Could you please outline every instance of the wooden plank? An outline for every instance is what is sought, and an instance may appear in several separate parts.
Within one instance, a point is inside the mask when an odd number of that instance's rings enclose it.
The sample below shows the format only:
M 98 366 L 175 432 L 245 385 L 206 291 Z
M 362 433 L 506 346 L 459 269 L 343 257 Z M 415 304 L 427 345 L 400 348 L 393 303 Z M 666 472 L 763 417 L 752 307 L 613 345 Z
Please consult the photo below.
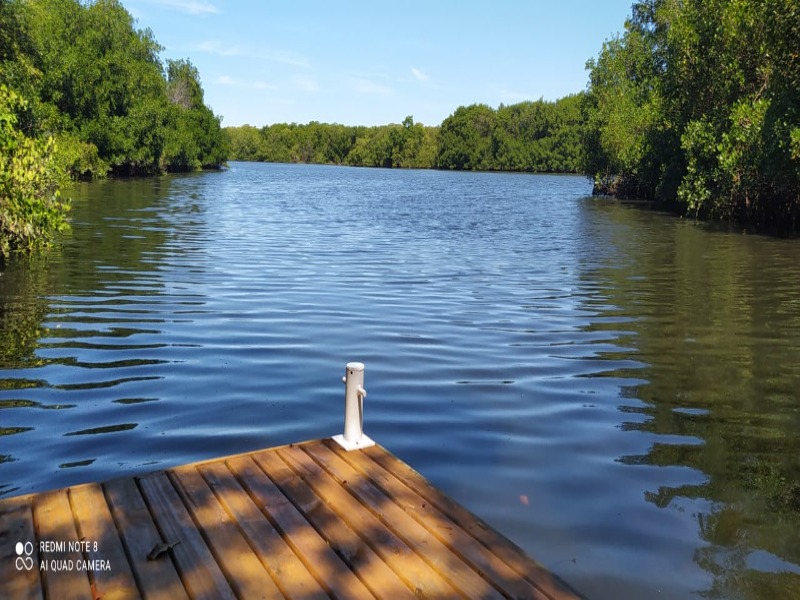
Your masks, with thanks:
M 96 597 L 101 597 L 105 600 L 124 600 L 140 597 L 135 580 L 116 529 L 101 486 L 97 484 L 89 484 L 70 488 L 70 496 L 73 512 L 77 520 L 78 534 L 89 545 L 83 553 L 86 559 L 95 563 L 96 568 L 87 570 Z
M 171 549 L 172 555 L 185 587 L 192 598 L 198 600 L 209 599 L 231 600 L 235 597 L 225 576 L 220 569 L 214 557 L 196 527 L 181 499 L 165 472 L 139 478 L 139 486 L 165 543 L 180 542 Z
M 34 520 L 37 539 L 42 543 L 64 544 L 63 548 L 57 546 L 51 550 L 46 545 L 44 549 L 40 546 L 40 560 L 47 563 L 47 569 L 40 571 L 44 584 L 45 596 L 66 600 L 92 597 L 91 585 L 87 573 L 78 569 L 76 563 L 83 559 L 82 553 L 68 550 L 68 545 L 79 540 L 68 496 L 68 490 L 60 490 L 39 495 L 35 498 L 33 504 Z
M 500 598 L 504 596 L 469 565 L 406 513 L 389 497 L 369 480 L 325 446 L 320 444 L 307 446 L 302 449 L 313 457 L 317 462 L 339 481 L 346 482 L 349 490 L 369 509 L 377 515 L 447 580 L 469 598 Z
M 268 570 L 282 592 L 290 598 L 327 599 L 327 594 L 273 526 L 226 467 L 219 463 L 204 463 L 199 470 L 219 500 L 238 525 L 243 534 L 263 565 Z
M 163 556 L 156 560 L 148 560 L 147 555 L 155 545 L 163 541 L 155 525 L 140 492 L 133 479 L 126 478 L 104 484 L 105 495 L 113 518 L 122 541 L 141 594 L 146 598 L 155 600 L 188 599 L 184 586 L 170 556 Z
M 241 533 L 237 525 L 215 497 L 214 493 L 194 466 L 188 466 L 170 470 L 170 477 L 226 576 L 233 590 L 239 598 L 280 598 L 284 597 Z
M 228 467 L 259 506 L 263 507 L 271 521 L 277 526 L 296 553 L 330 595 L 340 598 L 371 599 L 375 598 L 358 578 L 311 525 L 304 516 L 254 462 L 251 458 L 237 458 L 227 462 Z
M 283 493 L 302 511 L 305 517 L 329 542 L 331 547 L 349 564 L 351 568 L 377 598 L 385 600 L 413 600 L 416 596 L 397 574 L 393 571 L 373 549 L 368 545 L 300 478 L 274 452 L 266 452 L 259 456 L 260 463 Z
M 354 598 L 409 599 L 413 596 L 444 598 L 578 598 L 568 585 L 526 556 L 518 547 L 426 481 L 420 474 L 379 446 L 347 454 L 327 439 L 202 462 L 145 476 L 138 481 L 127 478 L 102 485 L 90 484 L 50 493 L 0 500 L 0 598 L 133 598 L 140 594 L 147 598 Z M 111 570 L 67 568 L 38 572 L 40 562 L 77 560 L 108 560 Z M 32 543 L 34 570 L 16 570 L 16 541 Z M 52 548 L 40 556 L 39 541 L 74 543 L 82 539 L 91 545 L 82 552 Z M 155 560 L 146 560 L 155 544 L 180 540 L 179 545 Z
M 0 598 L 11 598 L 23 600 L 39 600 L 44 597 L 39 572 L 39 555 L 30 496 L 2 501 L 0 505 Z M 17 554 L 17 543 L 23 543 L 22 554 Z M 31 555 L 27 554 L 26 550 L 32 550 Z
M 548 599 L 547 595 L 530 582 L 519 577 L 516 572 L 490 550 L 468 534 L 444 513 L 433 506 L 424 496 L 431 486 L 411 489 L 377 463 L 361 452 L 348 452 L 330 439 L 324 445 L 375 484 L 401 508 L 485 578 L 506 595 L 513 598 L 523 598 Z
M 433 486 L 420 474 L 398 458 L 381 447 L 375 446 L 362 451 L 412 489 L 425 489 L 425 497 L 439 510 L 448 515 L 468 533 L 508 564 L 518 575 L 536 586 L 552 598 L 573 598 L 581 597 L 564 582 L 528 556 L 516 545 L 454 500 Z
M 454 588 L 450 585 L 400 538 L 397 534 L 386 527 L 373 513 L 368 510 L 299 447 L 279 449 L 277 453 L 337 514 L 352 529 L 377 553 L 418 596 L 430 598 L 451 598 L 460 596 Z M 267 453 L 257 453 L 253 458 L 260 464 Z

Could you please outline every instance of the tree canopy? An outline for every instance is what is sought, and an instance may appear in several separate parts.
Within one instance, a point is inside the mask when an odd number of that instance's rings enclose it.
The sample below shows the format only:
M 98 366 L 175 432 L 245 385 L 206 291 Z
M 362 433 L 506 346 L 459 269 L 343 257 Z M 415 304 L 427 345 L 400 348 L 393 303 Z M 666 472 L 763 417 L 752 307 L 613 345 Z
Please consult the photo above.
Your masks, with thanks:
M 624 194 L 648 197 L 692 215 L 734 220 L 764 228 L 797 229 L 800 222 L 800 4 L 796 0 L 646 0 L 634 3 L 623 34 L 605 43 L 598 57 L 588 62 L 590 81 L 585 108 L 587 167 L 601 188 Z
M 295 162 L 377 167 L 430 168 L 434 165 L 437 144 L 438 129 L 414 122 L 413 117 L 407 116 L 402 123 L 371 127 L 321 123 L 313 121 L 305 125 L 295 124 L 278 124 L 258 128 L 248 125 L 224 128 L 230 150 L 229 159 L 236 160 L 276 162 Z
M 189 60 L 167 61 L 166 72 L 159 57 L 160 47 L 150 30 L 136 30 L 135 21 L 118 0 L 0 0 L 0 207 L 0 249 L 4 256 L 12 251 L 30 249 L 67 225 L 64 216 L 67 204 L 60 199 L 58 188 L 65 178 L 88 179 L 110 175 L 145 175 L 171 171 L 185 171 L 221 167 L 227 153 L 219 119 L 204 102 L 199 73 Z
M 371 127 L 358 127 L 312 122 L 306 125 L 278 124 L 258 128 L 248 125 L 224 128 L 232 160 L 321 163 L 393 168 L 432 168 L 466 170 L 494 170 L 579 173 L 582 166 L 581 134 L 581 95 L 572 95 L 551 103 L 543 100 L 493 108 L 480 104 L 459 107 L 437 127 L 426 126 L 407 116 L 402 123 Z
M 61 179 L 54 157 L 55 146 L 53 138 L 37 139 L 28 137 L 18 128 L 16 113 L 24 110 L 28 107 L 23 99 L 4 85 L 0 85 L 0 257 L 4 257 L 16 250 L 30 250 L 47 243 L 53 234 L 65 228 L 68 205 L 61 197 L 58 187 Z
M 21 129 L 31 137 L 53 136 L 56 144 L 56 158 L 73 178 L 92 178 L 108 174 L 131 175 L 190 170 L 221 165 L 226 157 L 219 119 L 203 101 L 203 92 L 198 71 L 188 60 L 167 61 L 166 73 L 158 54 L 162 49 L 149 29 L 137 30 L 133 18 L 118 0 L 97 0 L 82 3 L 77 0 L 3 0 L 0 4 L 0 62 L 0 81 L 26 100 L 26 110 L 18 116 Z

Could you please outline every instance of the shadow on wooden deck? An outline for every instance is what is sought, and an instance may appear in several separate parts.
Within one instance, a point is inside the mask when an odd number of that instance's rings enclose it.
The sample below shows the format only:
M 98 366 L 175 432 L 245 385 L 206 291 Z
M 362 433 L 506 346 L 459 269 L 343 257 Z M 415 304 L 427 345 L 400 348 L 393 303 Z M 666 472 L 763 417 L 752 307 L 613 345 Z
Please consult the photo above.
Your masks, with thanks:
M 271 449 L 203 462 L 146 475 L 0 501 L 0 596 L 12 598 L 255 598 L 572 598 L 579 597 L 567 585 L 524 554 L 518 547 L 431 485 L 414 470 L 379 446 L 347 453 L 329 439 Z M 17 556 L 17 543 L 31 541 L 31 555 Z M 40 548 L 40 542 L 65 542 L 65 549 Z M 69 551 L 68 542 L 89 542 L 84 551 Z M 17 569 L 17 558 L 30 559 L 33 569 Z M 88 566 L 111 568 L 78 568 L 88 561 L 100 561 Z

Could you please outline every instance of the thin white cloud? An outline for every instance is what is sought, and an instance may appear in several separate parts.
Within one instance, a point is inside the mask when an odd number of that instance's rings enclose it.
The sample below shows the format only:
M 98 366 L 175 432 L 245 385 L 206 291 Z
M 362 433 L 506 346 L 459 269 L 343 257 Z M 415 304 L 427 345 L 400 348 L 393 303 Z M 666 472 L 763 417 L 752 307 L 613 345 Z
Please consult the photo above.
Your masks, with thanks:
M 218 13 L 219 9 L 210 2 L 203 0 L 151 0 L 156 4 L 193 15 Z
M 213 82 L 218 85 L 229 86 L 259 90 L 275 90 L 279 89 L 276 85 L 270 84 L 259 80 L 253 81 L 237 79 L 226 74 L 217 77 Z M 306 83 L 305 85 L 311 87 L 312 83 Z
M 221 42 L 214 40 L 207 40 L 192 46 L 192 50 L 204 52 L 221 56 L 241 56 L 245 55 L 245 51 L 238 46 L 224 46 Z
M 415 79 L 419 81 L 424 81 L 422 82 L 429 80 L 430 76 L 426 74 L 420 70 L 414 67 L 411 67 L 411 72 Z
M 389 95 L 393 94 L 393 89 L 387 86 L 376 83 L 367 79 L 359 78 L 352 81 L 353 89 L 357 92 L 363 94 L 370 94 Z
M 274 62 L 302 68 L 309 68 L 310 64 L 307 58 L 289 52 L 270 50 L 266 50 L 264 51 L 251 53 L 251 56 Z
M 218 40 L 206 40 L 190 46 L 193 51 L 198 51 L 225 57 L 237 56 L 258 59 L 303 68 L 309 68 L 310 64 L 307 58 L 286 51 L 269 49 L 258 49 L 226 44 Z

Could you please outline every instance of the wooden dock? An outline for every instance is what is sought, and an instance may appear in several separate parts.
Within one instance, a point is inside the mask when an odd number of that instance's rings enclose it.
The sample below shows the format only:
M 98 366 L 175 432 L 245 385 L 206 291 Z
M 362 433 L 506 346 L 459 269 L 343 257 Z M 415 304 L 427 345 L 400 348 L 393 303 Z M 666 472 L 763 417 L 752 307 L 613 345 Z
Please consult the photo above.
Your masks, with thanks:
M 136 477 L 0 500 L 0 598 L 104 599 L 151 598 L 374 598 L 576 598 L 575 592 L 488 525 L 427 482 L 420 474 L 379 446 L 347 452 L 329 439 L 263 450 L 184 466 Z

